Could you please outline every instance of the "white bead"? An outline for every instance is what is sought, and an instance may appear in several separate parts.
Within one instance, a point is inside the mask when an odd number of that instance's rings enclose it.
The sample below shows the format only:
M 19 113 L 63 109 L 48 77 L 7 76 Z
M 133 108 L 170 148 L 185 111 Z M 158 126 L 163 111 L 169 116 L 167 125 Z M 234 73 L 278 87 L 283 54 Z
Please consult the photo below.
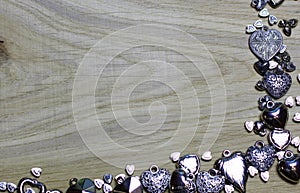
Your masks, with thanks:
M 291 144 L 295 146 L 296 147 L 298 147 L 300 144 L 300 137 L 298 136 L 296 137 L 294 137 L 291 142 Z
M 278 160 L 284 159 L 283 158 L 285 154 L 285 151 L 280 151 L 276 153 Z
M 108 184 L 104 184 L 103 187 L 103 192 L 105 193 L 109 193 L 113 191 L 113 190 L 112 186 Z
M 278 21 L 277 17 L 273 15 L 269 15 L 269 19 L 268 17 L 269 21 L 269 23 L 271 26 L 277 23 Z
M 212 155 L 210 151 L 205 151 L 207 152 L 204 152 L 201 158 L 206 161 L 208 161 L 212 160 Z
M 260 175 L 261 179 L 265 182 L 267 182 L 269 179 L 269 171 L 264 171 L 266 172 L 261 172 Z
M 275 69 L 278 65 L 278 63 L 274 61 L 269 61 L 269 69 Z
M 287 97 L 285 101 L 285 105 L 289 107 L 293 107 L 294 105 L 294 100 L 292 96 L 288 96 L 290 97 Z
M 256 31 L 256 27 L 253 25 L 247 25 L 246 28 L 246 33 L 250 34 L 251 33 L 255 32 Z
M 94 186 L 95 184 L 96 188 L 101 189 L 104 184 L 104 181 L 100 179 L 94 179 Z
M 126 171 L 129 176 L 130 176 L 134 173 L 135 169 L 135 166 L 133 165 L 127 165 L 126 167 Z
M 244 124 L 247 131 L 252 132 L 252 131 L 254 127 L 254 122 L 252 121 L 246 121 Z
M 300 152 L 300 144 L 298 147 L 298 152 Z
M 300 113 L 295 113 L 294 117 L 293 118 L 294 121 L 296 122 L 300 122 Z
M 31 168 L 31 172 L 33 176 L 38 178 L 39 177 L 41 176 L 42 170 L 42 169 L 38 167 L 33 167 L 35 168 Z
M 179 160 L 180 156 L 180 152 L 174 152 L 170 155 L 170 159 L 174 162 L 177 162 Z
M 269 9 L 265 8 L 263 9 L 259 12 L 259 16 L 262 17 L 268 17 L 270 15 L 268 10 Z
M 297 96 L 296 99 L 296 104 L 299 105 L 300 105 L 300 96 Z M 299 82 L 300 80 L 300 73 L 298 76 Z
M 0 182 L 0 191 L 4 191 L 2 192 L 6 191 L 7 186 L 7 182 Z
M 225 191 L 226 193 L 230 193 L 234 192 L 234 189 L 232 185 L 225 185 Z
M 297 78 L 300 83 L 300 72 L 297 77 Z
M 262 28 L 263 27 L 263 23 L 262 20 L 257 20 L 254 24 L 255 27 L 258 28 Z
M 251 166 L 248 168 L 248 171 L 251 177 L 253 177 L 258 174 L 258 171 L 255 167 Z

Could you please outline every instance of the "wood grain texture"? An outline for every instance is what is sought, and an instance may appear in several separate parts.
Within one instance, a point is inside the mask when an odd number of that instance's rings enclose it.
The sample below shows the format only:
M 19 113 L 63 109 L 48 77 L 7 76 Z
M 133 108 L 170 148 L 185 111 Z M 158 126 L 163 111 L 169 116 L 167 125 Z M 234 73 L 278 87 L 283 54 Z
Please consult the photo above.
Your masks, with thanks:
M 258 139 L 267 140 L 246 132 L 243 126 L 245 120 L 258 120 L 257 98 L 266 93 L 254 90 L 254 86 L 261 77 L 251 68 L 256 59 L 247 47 L 248 36 L 244 32 L 245 26 L 257 20 L 257 12 L 251 8 L 248 1 L 219 0 L 209 1 L 200 0 L 122 1 L 114 0 L 106 1 L 84 0 L 45 0 L 41 1 L 31 0 L 1 0 L 0 5 L 0 167 L 0 181 L 16 182 L 22 177 L 29 176 L 30 167 L 38 166 L 43 168 L 42 180 L 49 189 L 58 188 L 64 191 L 68 188 L 68 180 L 73 177 L 101 178 L 103 174 L 110 172 L 115 175 L 124 172 L 125 164 L 150 165 L 158 161 L 160 166 L 173 170 L 174 166 L 168 159 L 169 153 L 181 149 L 186 153 L 194 152 L 200 155 L 208 147 L 215 158 L 210 162 L 202 162 L 201 170 L 209 170 L 225 148 L 234 151 L 244 151 Z M 292 185 L 283 181 L 278 175 L 275 164 L 270 171 L 270 182 L 262 183 L 258 176 L 248 180 L 247 192 L 297 192 L 300 185 Z M 293 31 L 292 37 L 285 37 L 284 41 L 295 65 L 299 68 L 300 60 L 300 32 L 298 26 Z M 279 9 L 269 9 L 271 13 L 279 18 L 299 18 L 299 1 L 285 1 Z M 290 110 L 290 117 L 287 127 L 295 136 L 300 135 L 299 126 L 291 121 L 292 114 L 300 111 L 298 106 Z M 293 80 L 292 87 L 286 96 L 296 96 L 300 94 L 299 84 L 296 79 L 299 69 L 291 73 Z M 102 139 L 110 139 L 120 147 L 116 148 Z M 114 163 L 124 163 L 123 169 Z M 155 156 L 149 157 L 149 152 L 155 152 Z M 167 141 L 174 145 L 168 147 Z M 92 141 L 92 146 L 85 145 Z M 142 172 L 138 169 L 135 174 Z

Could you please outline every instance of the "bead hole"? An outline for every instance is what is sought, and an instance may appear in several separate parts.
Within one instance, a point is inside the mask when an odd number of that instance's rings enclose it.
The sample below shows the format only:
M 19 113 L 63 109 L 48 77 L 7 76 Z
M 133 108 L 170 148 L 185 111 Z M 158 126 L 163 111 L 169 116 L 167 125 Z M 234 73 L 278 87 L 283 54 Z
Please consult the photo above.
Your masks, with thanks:
M 285 157 L 285 158 L 289 158 L 293 157 L 293 152 L 289 150 L 287 152 L 286 150 Z
M 264 146 L 265 145 L 263 141 L 260 140 L 256 142 L 255 145 L 256 146 L 260 148 Z
M 209 170 L 209 174 L 212 176 L 216 176 L 217 174 L 217 173 L 214 169 L 210 169 L 212 170 Z
M 274 102 L 272 101 L 268 101 L 266 105 L 268 109 L 269 108 L 273 108 L 274 106 Z
M 159 169 L 158 170 L 158 166 L 154 165 L 150 167 L 150 170 L 152 174 L 156 174 L 157 173 Z
M 224 158 L 225 157 L 229 157 L 231 154 L 232 153 L 228 150 L 224 150 L 223 153 Z

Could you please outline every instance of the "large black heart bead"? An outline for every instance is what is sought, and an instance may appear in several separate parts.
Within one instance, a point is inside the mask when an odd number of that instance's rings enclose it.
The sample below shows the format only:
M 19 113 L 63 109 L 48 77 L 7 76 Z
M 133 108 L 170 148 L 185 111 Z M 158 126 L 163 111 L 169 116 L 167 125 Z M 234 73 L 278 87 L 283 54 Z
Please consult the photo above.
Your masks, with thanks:
M 261 115 L 261 119 L 267 124 L 269 128 L 273 129 L 274 128 L 284 128 L 288 118 L 288 110 L 285 104 L 281 103 L 276 103 L 270 102 L 268 106 L 263 111 Z
M 131 176 L 127 178 L 120 184 L 119 184 L 114 188 L 113 193 L 143 193 L 143 189 L 139 179 L 136 177 Z
M 181 168 L 179 168 L 172 172 L 170 183 L 170 192 L 173 193 L 195 193 L 196 191 L 196 185 L 191 177 L 193 174 L 191 173 L 187 174 L 185 170 Z
M 245 156 L 242 152 L 236 152 L 232 154 L 227 150 L 225 150 L 223 154 L 225 157 L 218 159 L 215 163 L 214 168 L 220 171 L 222 175 L 224 175 L 227 182 L 228 183 L 232 184 L 239 192 L 245 193 L 246 191 L 246 184 L 248 177 L 248 167 Z
M 278 171 L 281 176 L 285 179 L 293 183 L 297 183 L 300 179 L 300 156 L 296 154 L 297 155 L 292 155 L 294 154 L 290 151 L 287 151 L 283 159 L 279 161 L 278 166 Z
M 258 30 L 251 34 L 250 38 L 249 39 L 249 46 L 252 52 L 260 59 L 264 61 L 268 61 L 272 59 L 279 51 L 280 50 L 283 43 L 283 38 L 281 34 L 278 30 L 273 29 L 267 30 L 265 30 L 261 29 L 263 30 Z
M 286 73 L 277 73 L 269 71 L 265 73 L 265 74 L 263 77 L 263 86 L 264 84 L 265 89 L 273 98 L 278 99 L 285 95 L 288 91 L 291 86 L 292 83 L 292 79 L 290 75 Z

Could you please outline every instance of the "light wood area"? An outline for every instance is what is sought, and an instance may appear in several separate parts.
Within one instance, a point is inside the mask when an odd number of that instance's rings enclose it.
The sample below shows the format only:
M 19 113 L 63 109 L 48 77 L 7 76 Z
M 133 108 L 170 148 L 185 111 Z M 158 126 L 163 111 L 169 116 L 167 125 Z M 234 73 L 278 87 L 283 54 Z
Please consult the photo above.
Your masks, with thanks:
M 176 167 L 169 159 L 170 153 L 181 150 L 182 154 L 195 153 L 201 156 L 207 149 L 212 152 L 213 160 L 209 162 L 201 161 L 201 170 L 207 170 L 213 167 L 215 160 L 220 158 L 223 150 L 244 151 L 260 139 L 267 143 L 267 139 L 245 131 L 244 122 L 248 120 L 257 121 L 260 113 L 257 107 L 257 99 L 266 93 L 255 90 L 254 85 L 262 78 L 253 70 L 253 65 L 257 60 L 248 47 L 248 34 L 244 34 L 246 25 L 254 23 L 258 19 L 257 11 L 250 7 L 250 0 L 190 0 L 186 1 L 174 0 L 133 0 L 127 1 L 105 0 L 0 0 L 0 172 L 0 181 L 4 181 L 17 183 L 23 177 L 30 176 L 30 167 L 41 167 L 43 172 L 39 180 L 45 183 L 48 189 L 56 188 L 66 191 L 69 179 L 75 177 L 101 178 L 106 173 L 118 174 L 124 172 L 126 164 L 136 164 L 136 176 L 153 164 L 172 170 Z M 262 182 L 258 176 L 247 180 L 247 193 L 283 192 L 299 192 L 299 184 L 290 184 L 284 181 L 277 175 L 276 162 L 270 170 L 270 180 L 266 183 Z M 288 93 L 278 101 L 283 101 L 288 96 L 300 96 L 300 87 L 297 77 L 300 66 L 300 26 L 293 29 L 291 38 L 284 36 L 284 41 L 295 65 L 299 68 L 291 74 L 294 82 Z M 281 19 L 300 18 L 300 1 L 286 0 L 282 6 L 277 9 L 268 8 L 270 13 Z M 292 122 L 293 115 L 300 110 L 299 106 L 289 109 L 290 116 L 286 128 L 290 130 L 294 137 L 300 135 L 299 124 Z M 267 25 L 267 19 L 262 20 Z M 290 147 L 296 153 L 296 148 Z

